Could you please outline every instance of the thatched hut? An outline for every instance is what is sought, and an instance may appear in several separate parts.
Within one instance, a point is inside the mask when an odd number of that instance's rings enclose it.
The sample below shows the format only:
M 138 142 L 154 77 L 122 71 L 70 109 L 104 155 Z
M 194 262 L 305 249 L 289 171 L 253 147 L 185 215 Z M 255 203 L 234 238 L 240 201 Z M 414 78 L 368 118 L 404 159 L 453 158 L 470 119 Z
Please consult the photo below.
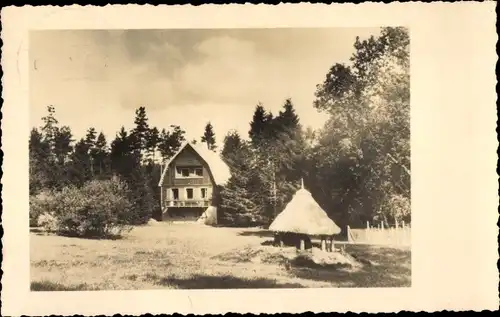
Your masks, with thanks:
M 340 233 L 341 230 L 312 197 L 311 193 L 305 189 L 302 181 L 301 187 L 294 195 L 283 211 L 279 214 L 269 227 L 269 230 L 275 232 L 275 238 L 277 243 L 283 246 L 283 239 L 287 237 L 295 238 L 301 244 L 297 246 L 302 250 L 306 249 L 306 243 L 310 242 L 310 236 L 319 236 L 321 239 L 321 246 L 323 250 L 333 251 L 333 235 Z

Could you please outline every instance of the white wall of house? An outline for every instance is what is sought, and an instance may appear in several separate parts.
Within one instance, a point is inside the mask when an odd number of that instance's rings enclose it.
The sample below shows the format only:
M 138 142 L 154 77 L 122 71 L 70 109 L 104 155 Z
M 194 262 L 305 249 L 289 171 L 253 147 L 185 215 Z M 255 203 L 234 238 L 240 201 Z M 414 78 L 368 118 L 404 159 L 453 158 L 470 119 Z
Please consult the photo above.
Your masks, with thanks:
M 183 187 L 165 188 L 165 196 L 164 196 L 166 200 L 174 200 L 174 191 L 177 190 L 178 192 L 178 200 L 189 200 L 188 195 L 188 189 L 192 189 L 193 197 L 190 199 L 195 200 L 210 200 L 212 193 L 212 188 L 209 186 L 189 186 L 187 187 Z M 205 193 L 205 197 L 203 197 L 203 189 Z

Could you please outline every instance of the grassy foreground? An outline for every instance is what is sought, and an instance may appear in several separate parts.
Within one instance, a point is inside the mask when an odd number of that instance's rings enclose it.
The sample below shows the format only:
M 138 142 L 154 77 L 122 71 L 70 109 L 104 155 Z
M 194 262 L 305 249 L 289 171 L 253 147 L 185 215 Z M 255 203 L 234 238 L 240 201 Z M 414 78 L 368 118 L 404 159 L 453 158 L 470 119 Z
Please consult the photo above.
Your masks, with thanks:
M 164 222 L 135 228 L 121 240 L 93 240 L 62 237 L 35 232 L 31 233 L 30 249 L 31 255 L 31 290 L 36 291 L 160 289 L 165 288 L 175 289 L 276 288 L 329 287 L 409 287 L 411 283 L 410 248 L 394 248 L 365 245 L 346 245 L 345 250 L 363 264 L 355 270 L 348 268 L 320 266 L 290 266 L 277 261 L 258 261 L 243 258 L 245 251 L 254 248 L 275 253 L 278 248 L 261 245 L 272 239 L 267 232 L 257 229 L 216 228 L 190 223 L 168 223 Z

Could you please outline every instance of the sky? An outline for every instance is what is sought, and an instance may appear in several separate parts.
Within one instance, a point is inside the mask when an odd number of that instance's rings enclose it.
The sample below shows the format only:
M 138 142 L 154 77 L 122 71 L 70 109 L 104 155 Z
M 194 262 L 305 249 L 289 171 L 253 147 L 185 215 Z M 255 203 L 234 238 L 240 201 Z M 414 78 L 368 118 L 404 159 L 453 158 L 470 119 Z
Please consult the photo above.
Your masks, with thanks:
M 89 127 L 102 131 L 110 142 L 122 125 L 127 129 L 133 128 L 134 110 L 145 105 L 150 125 L 160 129 L 179 124 L 186 132 L 187 139 L 200 138 L 206 123 L 210 121 L 214 127 L 217 142 L 221 145 L 224 135 L 231 130 L 236 130 L 244 137 L 248 136 L 249 124 L 257 103 L 261 102 L 265 108 L 277 114 L 286 99 L 291 98 L 304 127 L 320 128 L 327 117 L 312 107 L 316 85 L 322 83 L 330 67 L 337 63 L 347 62 L 354 51 L 353 45 L 357 35 L 363 39 L 379 33 L 379 28 L 343 28 L 305 29 L 276 28 L 272 29 L 197 29 L 141 30 L 60 30 L 34 31 L 30 33 L 30 114 L 31 126 L 40 126 L 48 105 L 54 105 L 60 125 L 69 125 L 76 139 L 82 138 Z

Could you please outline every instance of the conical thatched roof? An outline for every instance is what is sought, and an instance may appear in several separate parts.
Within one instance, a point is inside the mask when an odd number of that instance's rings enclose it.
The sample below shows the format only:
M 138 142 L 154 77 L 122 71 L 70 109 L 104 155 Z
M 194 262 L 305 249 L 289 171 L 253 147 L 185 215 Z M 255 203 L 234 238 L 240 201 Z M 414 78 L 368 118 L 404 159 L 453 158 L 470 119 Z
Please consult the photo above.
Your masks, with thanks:
M 295 193 L 292 199 L 281 213 L 276 218 L 270 226 L 269 230 L 277 232 L 287 232 L 311 235 L 332 235 L 340 233 L 341 229 L 330 219 L 326 213 L 313 198 L 310 192 L 304 189 L 302 182 L 302 187 Z

